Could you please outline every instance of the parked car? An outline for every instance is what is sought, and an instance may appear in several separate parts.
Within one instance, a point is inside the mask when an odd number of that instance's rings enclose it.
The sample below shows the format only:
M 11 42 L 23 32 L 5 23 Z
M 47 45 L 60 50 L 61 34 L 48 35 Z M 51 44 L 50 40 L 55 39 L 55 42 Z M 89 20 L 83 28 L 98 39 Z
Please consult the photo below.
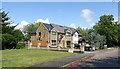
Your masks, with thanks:
M 74 48 L 76 49 L 80 49 L 80 45 L 78 44 L 74 44 Z
M 93 51 L 93 50 L 92 46 L 88 46 L 90 47 L 85 47 L 85 51 Z

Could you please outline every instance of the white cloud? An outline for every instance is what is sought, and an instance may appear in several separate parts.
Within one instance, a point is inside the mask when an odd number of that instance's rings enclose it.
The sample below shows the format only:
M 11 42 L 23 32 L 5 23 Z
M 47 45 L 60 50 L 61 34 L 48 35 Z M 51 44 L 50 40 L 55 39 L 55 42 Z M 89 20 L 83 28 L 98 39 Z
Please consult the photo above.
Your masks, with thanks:
M 35 23 L 42 22 L 42 23 L 46 23 L 50 24 L 49 20 L 48 19 L 42 20 L 44 19 L 37 19 L 39 20 L 35 21 Z
M 114 17 L 114 20 L 115 22 L 118 21 L 119 18 L 118 17 Z
M 91 26 L 92 27 L 96 24 L 94 23 L 88 24 Z
M 29 24 L 27 21 L 21 21 L 21 23 L 16 26 L 15 29 L 20 29 L 22 31 L 24 27 L 25 26 Z
M 13 26 L 18 25 L 14 23 L 13 23 L 8 26 Z
M 95 13 L 88 9 L 83 9 L 82 12 L 81 16 L 83 17 L 86 22 L 91 22 L 93 20 L 92 15 Z
M 75 24 L 72 24 L 70 25 L 71 27 L 76 29 L 77 27 L 76 28 Z
M 84 30 L 89 29 L 86 27 L 80 27 Z

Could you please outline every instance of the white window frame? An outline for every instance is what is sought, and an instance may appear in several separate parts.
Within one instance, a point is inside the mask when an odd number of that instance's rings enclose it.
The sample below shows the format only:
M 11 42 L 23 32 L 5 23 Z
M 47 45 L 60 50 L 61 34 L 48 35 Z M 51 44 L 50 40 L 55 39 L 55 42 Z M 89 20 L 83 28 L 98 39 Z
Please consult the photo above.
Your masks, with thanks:
M 57 33 L 54 31 L 51 32 L 52 35 L 56 35 Z
M 57 41 L 55 40 L 51 40 L 51 44 L 52 46 L 56 46 L 57 45 Z M 54 41 L 56 42 L 53 42 Z
M 66 36 L 71 36 L 71 33 L 70 32 L 66 32 Z M 69 33 L 69 34 L 68 35 L 68 33 Z

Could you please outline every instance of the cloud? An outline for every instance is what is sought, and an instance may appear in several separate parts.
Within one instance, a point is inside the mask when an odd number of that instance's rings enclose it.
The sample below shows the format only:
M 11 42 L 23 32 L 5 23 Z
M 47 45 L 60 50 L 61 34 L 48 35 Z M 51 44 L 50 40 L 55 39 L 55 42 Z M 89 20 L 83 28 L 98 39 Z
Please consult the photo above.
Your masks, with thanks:
M 80 27 L 84 30 L 89 29 L 86 27 Z
M 72 24 L 69 26 L 76 29 L 77 27 L 76 28 L 75 24 Z
M 118 17 L 114 17 L 114 20 L 115 22 L 119 20 L 119 18 Z
M 22 31 L 24 27 L 25 26 L 29 24 L 31 24 L 26 21 L 21 21 L 21 23 L 16 26 L 15 29 L 20 29 Z
M 18 25 L 14 23 L 13 23 L 8 26 L 13 26 Z
M 93 20 L 92 15 L 95 13 L 88 9 L 83 9 L 82 12 L 81 16 L 83 17 L 86 22 L 91 22 Z
M 91 26 L 92 27 L 96 24 L 94 23 L 88 24 Z
M 44 19 L 37 19 L 39 20 L 35 21 L 35 23 L 42 22 L 42 23 L 46 23 L 50 24 L 49 20 L 48 19 L 42 20 Z

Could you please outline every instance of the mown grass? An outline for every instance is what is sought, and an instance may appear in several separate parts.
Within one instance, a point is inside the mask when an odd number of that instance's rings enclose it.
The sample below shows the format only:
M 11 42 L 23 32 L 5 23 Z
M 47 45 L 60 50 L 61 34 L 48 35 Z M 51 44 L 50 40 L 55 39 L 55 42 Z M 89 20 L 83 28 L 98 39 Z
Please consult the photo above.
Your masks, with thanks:
M 38 49 L 13 49 L 9 50 L 3 50 L 2 53 L 2 67 L 26 67 L 36 64 L 45 62 L 53 60 L 60 58 L 69 56 L 75 54 L 75 53 L 62 52 L 58 51 L 50 51 Z

